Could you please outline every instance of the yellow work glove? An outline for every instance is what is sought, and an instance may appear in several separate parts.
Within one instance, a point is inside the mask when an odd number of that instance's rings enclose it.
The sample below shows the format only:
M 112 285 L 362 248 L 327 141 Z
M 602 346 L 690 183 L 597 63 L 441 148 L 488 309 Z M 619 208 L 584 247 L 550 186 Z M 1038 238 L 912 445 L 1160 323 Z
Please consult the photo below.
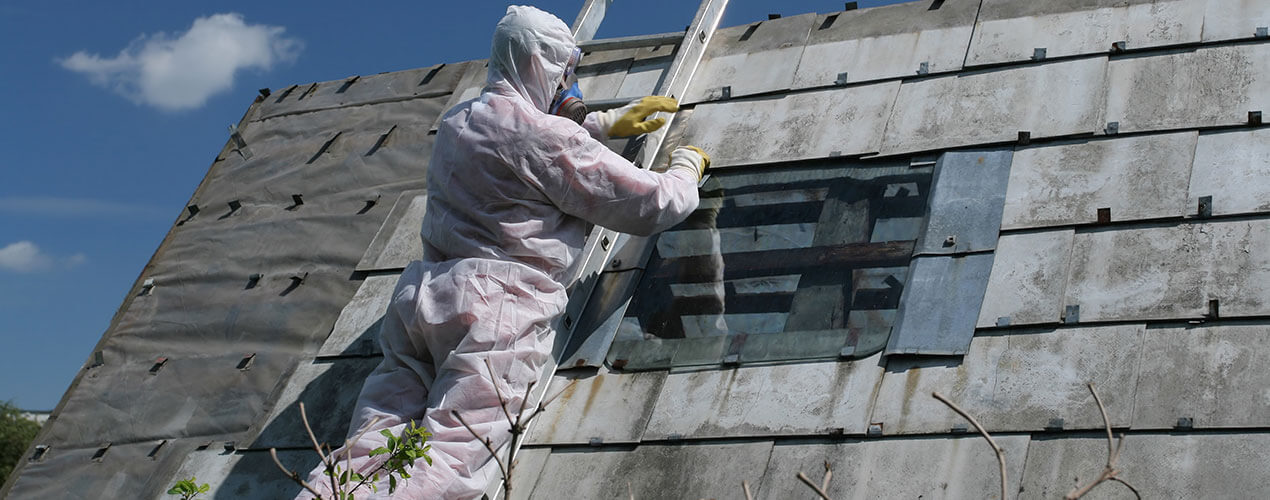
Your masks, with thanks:
M 607 136 L 611 138 L 618 137 L 626 137 L 649 133 L 658 129 L 666 123 L 666 118 L 646 119 L 656 112 L 674 112 L 678 110 L 678 103 L 676 99 L 670 97 L 656 96 L 648 96 L 634 101 L 622 107 L 597 113 L 599 121 Z
M 683 146 L 674 150 L 671 154 L 669 169 L 681 168 L 690 170 L 694 174 L 697 181 L 700 181 L 708 167 L 710 162 L 710 158 L 702 149 L 692 146 Z

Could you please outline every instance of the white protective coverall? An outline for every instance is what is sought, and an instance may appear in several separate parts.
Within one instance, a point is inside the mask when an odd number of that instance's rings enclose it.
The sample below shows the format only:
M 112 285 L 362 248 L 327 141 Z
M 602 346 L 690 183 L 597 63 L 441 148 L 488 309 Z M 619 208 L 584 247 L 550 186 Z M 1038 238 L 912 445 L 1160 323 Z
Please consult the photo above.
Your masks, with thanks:
M 479 497 L 500 472 L 487 451 L 451 414 L 452 409 L 499 448 L 510 438 L 509 428 L 484 364 L 489 360 L 511 409 L 518 409 L 531 381 L 539 380 L 556 336 L 550 324 L 566 307 L 566 275 L 584 244 L 589 223 L 640 236 L 658 232 L 682 221 L 698 204 L 696 168 L 671 168 L 662 173 L 639 169 L 598 141 L 608 133 L 595 112 L 581 124 L 546 113 L 576 46 L 568 27 L 554 16 L 531 7 L 512 6 L 494 33 L 486 87 L 478 98 L 457 105 L 443 116 L 427 175 L 428 201 L 421 232 L 425 248 L 422 261 L 412 262 L 401 275 L 381 328 L 382 362 L 364 383 L 350 427 L 349 437 L 364 436 L 351 447 L 353 469 L 368 475 L 386 456 L 367 457 L 369 451 L 386 443 L 378 430 L 389 429 L 397 436 L 411 419 L 430 431 L 432 466 L 419 461 L 409 480 L 399 486 L 394 498 L 427 499 L 463 499 Z M 308 481 L 329 499 L 329 482 L 319 465 Z M 357 498 L 388 498 L 386 483 L 376 496 L 359 489 Z M 361 431 L 377 416 L 380 420 L 363 435 Z M 335 451 L 342 464 L 345 450 Z

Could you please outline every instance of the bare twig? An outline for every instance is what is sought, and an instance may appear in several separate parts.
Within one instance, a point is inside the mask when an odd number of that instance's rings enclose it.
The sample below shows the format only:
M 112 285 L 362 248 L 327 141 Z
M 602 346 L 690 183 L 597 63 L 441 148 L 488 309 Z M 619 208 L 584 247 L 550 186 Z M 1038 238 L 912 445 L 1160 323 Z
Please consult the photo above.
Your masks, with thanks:
M 276 452 L 276 448 L 270 448 L 270 454 L 277 467 L 286 475 L 295 482 L 306 490 L 313 494 L 315 498 L 320 499 L 322 498 L 321 494 L 314 489 L 314 488 L 301 478 L 298 472 L 288 470 L 280 461 Z
M 635 498 L 630 481 L 627 481 L 628 492 L 629 500 L 635 500 Z
M 743 480 L 742 483 L 743 490 L 746 500 L 753 500 L 753 498 L 749 483 L 747 480 Z
M 500 403 L 500 408 L 508 421 L 509 425 L 515 428 L 518 421 L 513 419 L 507 407 L 507 400 L 503 397 L 498 385 L 497 378 L 495 375 L 491 364 L 488 358 L 484 358 L 484 362 L 487 368 L 491 383 L 493 386 L 497 397 Z
M 299 407 L 304 427 L 324 467 L 330 482 L 332 494 L 336 494 L 338 490 L 334 472 L 335 466 L 334 459 L 322 451 L 322 447 L 319 443 L 312 429 L 308 419 L 304 403 L 300 402 Z
M 1095 480 L 1070 492 L 1064 499 L 1069 500 L 1079 499 L 1100 484 L 1106 481 L 1113 481 L 1124 485 L 1140 500 L 1141 496 L 1137 489 L 1123 479 L 1118 477 L 1120 470 L 1116 466 L 1125 437 L 1122 433 L 1118 442 L 1114 440 L 1111 424 L 1107 411 L 1092 382 L 1086 383 L 1100 411 L 1106 432 L 1108 444 L 1108 459 L 1103 470 Z
M 802 472 L 798 472 L 797 475 L 798 479 L 815 491 L 823 500 L 831 500 L 827 493 L 818 485 L 809 478 Z
M 965 419 L 979 431 L 993 449 L 999 462 L 999 466 L 1001 482 L 1001 499 L 1004 500 L 1008 498 L 1007 494 L 1008 486 L 1006 463 L 1003 450 L 992 437 L 973 416 L 938 392 L 933 392 L 932 396 L 942 402 Z
M 821 485 L 821 489 L 828 492 L 830 482 L 832 477 L 832 470 L 829 462 L 826 459 L 824 463 L 825 471 L 825 475 L 822 481 Z
M 506 478 L 507 469 L 493 447 L 490 439 L 481 436 L 461 417 L 457 411 L 452 410 L 451 413 L 473 436 L 475 438 L 482 443 L 490 454 L 492 459 L 498 464 L 500 471 Z

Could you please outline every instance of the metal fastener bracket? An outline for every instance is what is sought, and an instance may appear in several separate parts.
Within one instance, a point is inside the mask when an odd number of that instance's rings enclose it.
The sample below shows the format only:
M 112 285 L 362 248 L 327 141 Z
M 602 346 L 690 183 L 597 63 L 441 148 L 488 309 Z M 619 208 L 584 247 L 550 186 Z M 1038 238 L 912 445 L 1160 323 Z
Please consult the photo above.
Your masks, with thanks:
M 1020 145 L 1026 145 L 1030 144 L 1030 131 L 1019 131 L 1018 134 L 1017 143 Z
M 249 370 L 254 361 L 255 356 L 256 358 L 256 353 L 251 353 L 244 356 L 237 365 L 237 369 L 242 370 Z
M 600 447 L 603 443 L 603 438 L 599 437 L 591 437 L 588 441 L 589 446 L 596 447 Z
M 158 357 L 152 367 L 150 368 L 149 373 L 152 375 L 156 375 L 163 367 L 168 361 L 168 357 Z
M 964 423 L 959 423 L 955 424 L 951 427 L 950 432 L 955 433 L 967 433 L 969 429 L 968 424 Z
M 1203 196 L 1198 198 L 1197 216 L 1201 218 L 1208 218 L 1212 216 L 1212 195 L 1208 196 Z
M 142 286 L 142 290 L 140 294 L 143 296 L 151 294 L 156 285 L 154 278 L 148 278 L 144 280 Z
M 1031 59 L 1035 61 L 1042 61 L 1046 59 L 1047 55 L 1047 48 L 1034 48 L 1034 52 Z
M 1204 317 L 1211 319 L 1215 319 L 1220 317 L 1219 305 L 1219 299 L 1210 299 L 1208 302 L 1208 310 Z
M 1266 38 L 1270 37 L 1270 27 L 1258 27 L 1255 29 L 1254 36 L 1257 38 Z
M 1004 327 L 1009 326 L 1011 321 L 1009 316 L 1003 316 L 998 318 L 996 322 L 996 326 L 1000 327 Z
M 842 72 L 838 73 L 837 77 L 834 83 L 837 85 L 844 85 L 848 83 L 848 72 Z
M 1127 41 L 1117 41 L 1112 44 L 1111 50 L 1113 53 L 1117 52 L 1121 52 L 1127 49 Z
M 1043 430 L 1050 431 L 1059 431 L 1063 430 L 1065 423 L 1064 418 L 1051 418 Z
M 921 62 L 917 71 L 917 75 L 925 75 L 929 74 L 929 62 Z
M 1108 122 L 1103 132 L 1107 135 L 1114 135 L 1118 134 L 1119 130 L 1119 121 L 1114 121 Z
M 113 443 L 106 442 L 101 444 L 98 450 L 94 454 L 91 458 L 91 462 L 100 463 Z
M 1062 318 L 1062 323 L 1067 324 L 1075 324 L 1079 322 L 1080 305 L 1067 305 Z
M 242 207 L 240 200 L 232 200 L 227 203 L 230 209 L 230 214 L 234 213 Z
M 1096 217 L 1097 223 L 1102 224 L 1106 224 L 1111 222 L 1111 208 L 1106 207 L 1104 208 L 1098 208 L 1096 213 Z
M 1251 125 L 1260 125 L 1263 123 L 1262 112 L 1260 111 L 1248 111 L 1248 123 Z
M 230 124 L 229 129 L 231 137 L 235 144 L 236 149 L 243 158 L 244 159 L 250 159 L 253 155 L 246 143 L 240 132 L 237 124 Z
M 867 429 L 867 435 L 875 437 L 882 436 L 883 432 L 883 423 L 870 423 Z
M 1194 428 L 1194 422 L 1192 417 L 1179 417 L 1175 425 L 1175 428 L 1188 430 Z

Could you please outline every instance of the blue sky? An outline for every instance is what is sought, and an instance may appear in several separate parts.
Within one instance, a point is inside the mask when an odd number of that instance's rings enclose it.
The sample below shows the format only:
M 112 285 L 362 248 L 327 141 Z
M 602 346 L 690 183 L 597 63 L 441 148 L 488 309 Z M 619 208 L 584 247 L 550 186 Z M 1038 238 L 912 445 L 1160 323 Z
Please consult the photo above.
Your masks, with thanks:
M 0 0 L 0 105 L 0 349 L 0 398 L 27 409 L 53 409 L 93 349 L 129 288 L 180 213 L 227 138 L 227 126 L 238 121 L 259 90 L 487 57 L 489 37 L 507 3 L 487 1 L 447 2 L 228 2 Z M 597 36 L 608 37 L 680 31 L 690 22 L 698 2 L 685 0 L 615 0 Z M 732 0 L 723 23 L 726 27 L 764 19 L 770 13 L 791 14 L 841 11 L 844 2 L 812 0 Z M 542 0 L 535 4 L 572 23 L 583 0 Z M 861 9 L 897 0 L 864 0 Z

